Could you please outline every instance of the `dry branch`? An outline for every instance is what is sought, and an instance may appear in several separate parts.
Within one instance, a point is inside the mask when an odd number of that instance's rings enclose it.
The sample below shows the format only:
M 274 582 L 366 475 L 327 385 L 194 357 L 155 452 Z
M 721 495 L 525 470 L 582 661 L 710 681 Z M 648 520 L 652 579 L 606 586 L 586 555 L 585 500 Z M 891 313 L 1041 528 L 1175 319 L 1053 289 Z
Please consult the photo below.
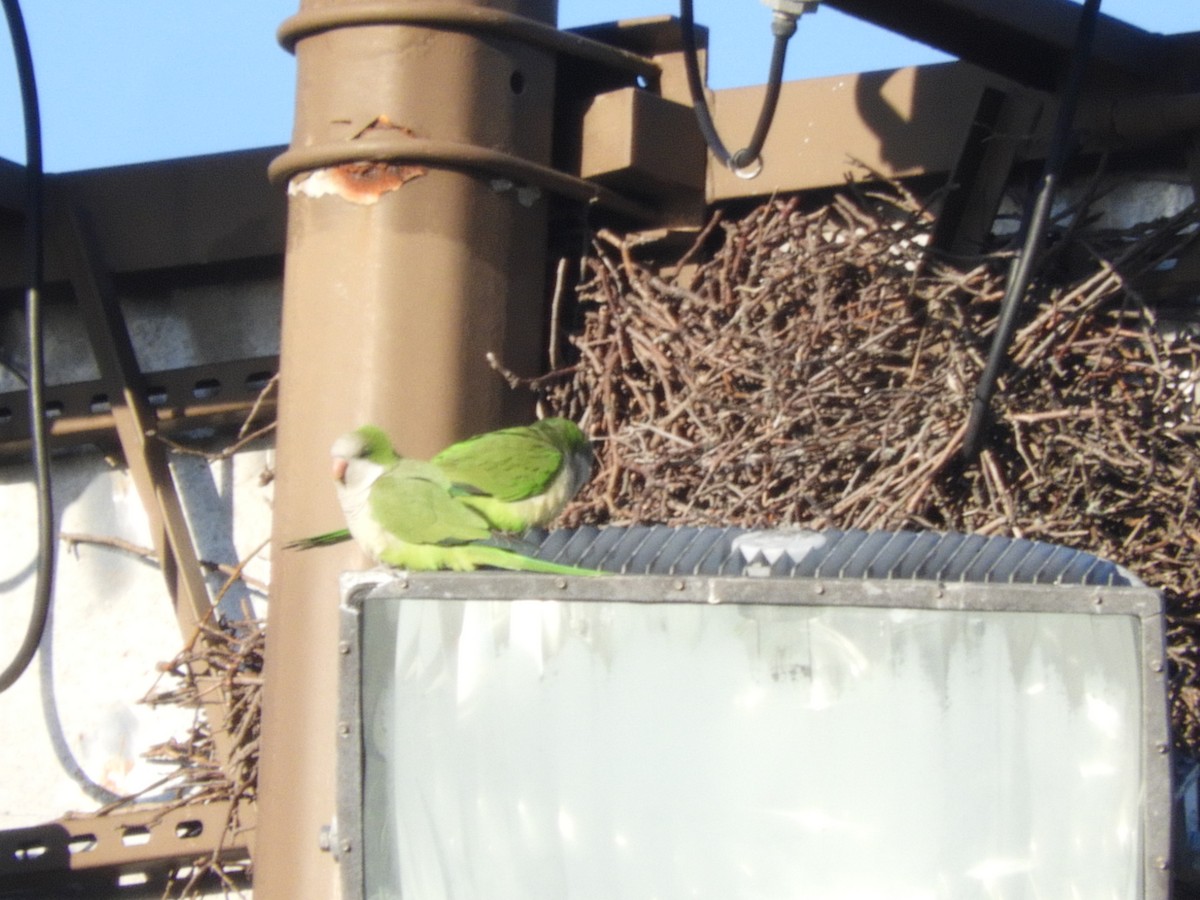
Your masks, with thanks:
M 139 558 L 157 562 L 159 557 L 155 550 L 114 536 L 67 532 L 61 532 L 59 538 L 71 551 L 80 545 L 93 545 L 117 550 Z M 207 571 L 223 574 L 228 577 L 240 579 L 246 586 L 254 590 L 265 593 L 269 585 L 260 580 L 244 574 L 244 563 L 236 566 L 205 559 L 200 559 L 198 564 Z

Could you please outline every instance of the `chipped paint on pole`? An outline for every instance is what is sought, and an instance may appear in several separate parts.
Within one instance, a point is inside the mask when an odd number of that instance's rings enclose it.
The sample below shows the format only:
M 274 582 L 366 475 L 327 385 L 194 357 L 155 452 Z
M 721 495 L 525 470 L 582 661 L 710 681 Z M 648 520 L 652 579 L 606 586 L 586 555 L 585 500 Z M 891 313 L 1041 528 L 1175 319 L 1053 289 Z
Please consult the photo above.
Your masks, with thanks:
M 425 167 L 398 165 L 376 162 L 357 162 L 330 167 L 299 175 L 292 179 L 288 187 L 289 196 L 303 195 L 313 198 L 334 195 L 352 203 L 367 205 L 375 204 L 383 194 L 400 189 L 409 180 L 427 173 Z
M 383 194 L 400 189 L 408 181 L 427 174 L 429 170 L 425 166 L 367 160 L 350 162 L 303 172 L 293 177 L 288 184 L 288 196 L 304 195 L 310 197 L 337 196 L 349 202 L 365 205 L 375 204 Z M 386 115 L 381 115 L 358 134 L 355 139 L 370 131 L 378 129 L 394 129 L 412 137 L 411 131 L 390 122 Z

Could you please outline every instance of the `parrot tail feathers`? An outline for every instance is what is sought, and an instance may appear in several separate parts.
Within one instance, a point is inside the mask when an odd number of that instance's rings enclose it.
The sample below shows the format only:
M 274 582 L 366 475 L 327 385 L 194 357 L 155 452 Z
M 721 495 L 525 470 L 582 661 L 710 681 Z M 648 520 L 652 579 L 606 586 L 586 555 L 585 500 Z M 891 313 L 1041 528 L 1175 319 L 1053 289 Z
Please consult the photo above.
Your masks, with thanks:
M 480 544 L 470 546 L 471 557 L 476 566 L 485 566 L 512 571 L 523 571 L 571 576 L 596 576 L 608 574 L 600 570 L 582 568 L 548 561 L 525 555 L 495 546 Z
M 284 549 L 291 550 L 306 550 L 335 545 L 351 539 L 349 529 L 339 529 L 318 535 L 297 539 L 284 544 Z
M 537 544 L 527 539 L 522 533 L 498 531 L 493 533 L 491 537 L 485 541 L 478 542 L 478 546 L 495 547 L 518 555 L 531 557 L 537 552 Z

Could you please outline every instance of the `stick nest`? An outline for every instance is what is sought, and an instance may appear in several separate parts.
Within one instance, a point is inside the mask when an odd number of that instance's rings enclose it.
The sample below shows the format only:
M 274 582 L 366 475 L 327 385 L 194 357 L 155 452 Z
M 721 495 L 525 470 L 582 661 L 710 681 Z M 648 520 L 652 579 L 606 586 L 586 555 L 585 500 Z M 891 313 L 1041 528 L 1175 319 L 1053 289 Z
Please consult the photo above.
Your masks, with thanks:
M 142 701 L 152 706 L 167 704 L 198 710 L 192 727 L 184 740 L 173 739 L 149 749 L 146 757 L 171 769 L 171 774 L 152 788 L 176 793 L 177 799 L 163 809 L 217 802 L 229 803 L 229 811 L 217 849 L 209 858 L 195 859 L 190 876 L 179 883 L 181 898 L 202 896 L 209 881 L 215 882 L 227 895 L 243 896 L 234 879 L 239 866 L 228 872 L 221 854 L 224 848 L 253 826 L 253 809 L 256 802 L 261 723 L 262 671 L 265 647 L 265 629 L 259 621 L 250 619 L 229 623 L 203 622 L 188 645 L 171 662 L 160 665 L 160 680 Z M 231 757 L 222 765 L 214 744 L 212 728 L 200 708 L 206 699 L 219 697 L 225 712 L 221 726 L 230 737 Z
M 771 201 L 734 222 L 715 217 L 691 249 L 675 260 L 652 259 L 637 242 L 601 231 L 580 279 L 575 363 L 536 383 L 554 412 L 581 420 L 597 440 L 598 472 L 564 516 L 563 525 L 625 523 L 951 530 L 1037 539 L 1082 549 L 1125 565 L 1168 598 L 1174 738 L 1180 747 L 1200 756 L 1200 677 L 1196 615 L 1200 602 L 1200 526 L 1194 513 L 1200 472 L 1194 404 L 1200 342 L 1184 330 L 1163 328 L 1135 288 L 1165 260 L 1175 258 L 1196 236 L 1198 209 L 1127 231 L 1063 234 L 1042 260 L 991 409 L 991 426 L 978 459 L 964 463 L 960 452 L 973 395 L 993 336 L 1011 254 L 996 252 L 964 271 L 926 251 L 933 223 L 916 199 L 894 184 L 871 194 L 853 184 L 847 192 L 819 210 L 804 210 L 796 199 Z

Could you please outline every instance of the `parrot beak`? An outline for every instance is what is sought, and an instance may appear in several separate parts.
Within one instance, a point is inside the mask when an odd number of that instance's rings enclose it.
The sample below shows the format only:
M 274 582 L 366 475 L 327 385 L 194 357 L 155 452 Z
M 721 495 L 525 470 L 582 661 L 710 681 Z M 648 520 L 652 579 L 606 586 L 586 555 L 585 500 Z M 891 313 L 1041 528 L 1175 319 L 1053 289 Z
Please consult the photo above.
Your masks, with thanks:
M 348 467 L 348 460 L 341 458 L 334 458 L 332 466 L 332 470 L 333 478 L 340 483 L 344 483 L 345 474 Z

